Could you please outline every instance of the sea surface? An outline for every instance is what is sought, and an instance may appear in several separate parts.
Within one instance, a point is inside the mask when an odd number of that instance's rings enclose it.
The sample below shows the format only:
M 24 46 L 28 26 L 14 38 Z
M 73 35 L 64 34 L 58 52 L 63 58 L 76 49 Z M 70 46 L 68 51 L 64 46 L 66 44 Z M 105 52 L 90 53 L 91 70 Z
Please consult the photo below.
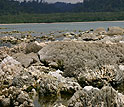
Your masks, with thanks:
M 99 27 L 103 27 L 107 29 L 110 26 L 116 26 L 123 27 L 124 29 L 124 21 L 116 21 L 118 22 L 114 21 L 112 22 L 106 21 L 108 22 L 80 22 L 64 23 L 38 23 L 30 24 L 32 23 L 26 24 L 10 24 L 4 25 L 6 24 L 0 24 L 0 28 L 8 28 L 6 29 L 0 29 L 0 33 L 2 31 L 10 31 L 14 30 L 21 31 L 29 31 L 42 32 L 49 33 L 47 32 L 58 31 L 71 31 L 75 30 L 79 31 L 82 30 L 80 31 L 84 30 L 82 31 L 88 30 L 92 28 L 95 29 Z

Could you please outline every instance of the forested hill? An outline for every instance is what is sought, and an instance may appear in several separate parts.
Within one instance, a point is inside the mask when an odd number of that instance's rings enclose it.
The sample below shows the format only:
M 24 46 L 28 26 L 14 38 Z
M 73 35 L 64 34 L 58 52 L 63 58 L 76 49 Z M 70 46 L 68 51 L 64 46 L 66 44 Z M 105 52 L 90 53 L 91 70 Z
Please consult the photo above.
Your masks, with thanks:
M 67 3 L 63 3 L 59 2 L 52 4 L 48 4 L 48 3 L 41 0 L 39 3 L 38 0 L 34 1 L 36 0 L 25 2 L 27 1 L 22 2 L 11 0 L 0 0 L 0 13 L 1 15 L 6 14 L 11 14 L 28 13 L 55 13 L 72 12 L 111 12 L 124 11 L 124 0 L 84 0 L 84 2 L 75 4 Z

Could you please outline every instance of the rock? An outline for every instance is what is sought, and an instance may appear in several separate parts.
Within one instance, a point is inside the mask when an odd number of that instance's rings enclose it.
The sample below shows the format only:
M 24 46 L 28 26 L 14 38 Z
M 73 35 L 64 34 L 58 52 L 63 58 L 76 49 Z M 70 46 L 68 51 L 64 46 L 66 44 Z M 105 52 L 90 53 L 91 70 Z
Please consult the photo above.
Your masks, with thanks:
M 97 89 L 92 87 L 89 91 L 89 89 L 87 90 L 84 89 L 82 90 L 77 91 L 68 102 L 68 106 L 71 107 L 113 107 L 111 106 L 123 107 L 124 105 L 124 95 L 123 95 L 120 93 L 119 93 L 111 87 L 107 86 L 106 86 L 101 89 Z
M 38 53 L 41 61 L 45 61 L 45 63 L 54 62 L 58 63 L 59 67 L 59 69 L 63 71 L 65 73 L 62 75 L 66 76 L 73 77 L 77 78 L 81 76 L 79 75 L 85 75 L 85 79 L 84 80 L 89 78 L 90 81 L 90 76 L 91 76 L 91 83 L 87 85 L 92 85 L 93 83 L 92 81 L 98 79 L 99 77 L 100 82 L 99 86 L 103 86 L 103 84 L 107 82 L 111 84 L 121 83 L 122 82 L 124 77 L 123 75 L 123 71 L 122 71 L 117 67 L 123 62 L 119 61 L 124 57 L 124 50 L 123 52 L 124 45 L 119 43 L 117 44 L 95 43 L 97 42 L 90 43 L 84 42 L 77 42 L 79 41 L 72 42 L 74 41 L 67 42 L 64 41 L 60 42 L 54 42 L 50 43 L 45 47 L 41 49 Z M 91 74 L 95 74 L 93 75 L 97 74 L 96 76 L 94 76 Z M 105 72 L 108 71 L 109 73 Z M 105 75 L 105 76 L 102 75 L 106 74 Z M 97 79 L 97 75 L 98 75 L 98 77 Z M 94 77 L 92 79 L 92 76 Z M 89 73 L 90 75 L 88 75 Z M 104 79 L 105 78 L 107 79 Z
M 26 45 L 26 50 L 25 48 L 26 53 L 31 53 L 32 52 L 37 53 L 40 49 L 44 48 L 37 42 L 32 42 Z
M 34 77 L 27 71 L 25 71 L 25 72 L 20 74 L 13 78 L 12 85 L 17 87 L 22 88 L 25 84 L 27 87 L 32 85 L 35 81 Z
M 93 89 L 100 90 L 97 88 L 92 87 L 94 86 L 85 86 L 83 89 L 87 91 L 89 91 Z
M 10 54 L 10 49 L 8 47 L 4 46 L 5 47 L 0 47 L 0 62 Z
M 54 68 L 58 68 L 58 64 L 56 62 L 52 62 L 48 65 Z
M 66 106 L 60 103 L 58 104 L 56 104 L 52 107 L 66 107 Z
M 124 65 L 119 65 L 119 69 L 123 71 L 124 71 Z
M 20 65 L 22 64 L 11 57 L 9 56 L 5 58 L 4 59 L 1 63 L 0 66 L 0 73 L 1 71 L 0 76 L 0 82 L 4 83 L 9 85 L 11 82 L 14 76 L 18 75 L 23 69 L 24 68 Z
M 40 95 L 44 96 L 46 95 L 50 95 L 57 96 L 62 93 L 67 93 L 72 94 L 78 90 L 82 88 L 80 86 L 74 78 L 66 78 L 61 75 L 62 71 L 58 70 L 55 72 L 50 72 L 47 74 L 42 74 L 41 78 L 37 81 L 37 84 L 39 84 L 38 87 Z
M 31 63 L 33 63 L 33 59 L 27 56 L 26 54 L 22 53 L 18 53 L 14 55 L 13 54 L 13 58 L 19 61 L 22 65 L 22 66 L 26 67 L 26 68 L 30 66 Z
M 97 28 L 94 32 L 94 33 L 101 34 L 105 34 L 106 32 L 105 28 L 101 27 Z
M 78 81 L 82 87 L 86 86 L 87 85 L 91 85 L 92 83 L 92 86 L 98 87 L 100 88 L 104 86 L 104 85 L 108 85 L 110 84 L 114 85 L 118 83 L 119 85 L 119 81 L 121 81 L 122 77 L 121 75 L 123 75 L 123 72 L 119 71 L 117 71 L 117 69 L 113 66 L 115 65 L 104 65 L 103 67 L 99 68 L 94 71 L 90 71 L 86 70 L 88 71 L 84 73 L 86 74 L 80 74 L 78 77 Z M 120 80 L 118 80 L 119 78 Z
M 17 101 L 20 103 L 22 103 L 28 100 L 29 99 L 29 95 L 27 93 L 21 92 L 18 96 Z
M 13 86 L 10 87 L 2 90 L 2 99 L 0 99 L 0 106 L 3 107 L 12 107 L 10 106 L 16 107 L 20 107 L 22 105 L 24 107 L 34 107 L 33 101 L 31 100 L 27 92 L 23 91 L 20 89 Z M 3 95 L 6 93 L 9 93 L 7 95 Z
M 123 35 L 124 33 L 124 29 L 120 27 L 112 26 L 114 27 L 109 27 L 108 30 L 107 35 L 111 35 L 109 36 L 114 35 Z
M 66 37 L 65 38 L 64 36 L 63 41 L 71 41 L 71 39 Z
M 113 43 L 115 43 L 119 42 L 123 40 L 123 37 L 118 35 L 114 35 L 116 36 L 107 36 L 105 37 L 100 41 L 104 42 L 108 42 L 109 41 Z
M 11 55 L 14 55 L 16 53 L 25 53 L 25 50 L 27 43 L 23 42 L 17 45 L 12 46 L 10 49 Z
M 98 37 L 95 37 L 97 36 L 91 33 L 86 33 L 82 35 L 81 36 L 82 40 L 87 41 L 93 41 L 98 40 Z
M 1 103 L 2 107 L 10 107 L 10 98 L 3 98 L 1 101 Z
M 12 56 L 12 57 L 21 63 L 23 67 L 24 66 L 26 68 L 30 66 L 30 65 L 34 63 L 39 62 L 38 56 L 34 53 L 26 54 L 22 53 L 18 53 Z

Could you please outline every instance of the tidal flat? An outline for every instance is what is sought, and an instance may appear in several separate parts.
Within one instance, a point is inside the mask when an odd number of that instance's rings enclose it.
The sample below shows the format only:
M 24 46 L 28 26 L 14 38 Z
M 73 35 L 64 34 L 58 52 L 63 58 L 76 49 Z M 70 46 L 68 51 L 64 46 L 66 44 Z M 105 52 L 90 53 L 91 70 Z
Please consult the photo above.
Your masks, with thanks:
M 113 106 L 122 107 L 124 106 L 124 29 L 120 27 L 115 26 L 109 27 L 107 28 L 101 27 L 94 29 L 76 31 L 78 30 L 69 31 L 65 30 L 48 32 L 47 34 L 39 32 L 29 31 L 20 31 L 16 30 L 8 31 L 1 31 L 0 34 L 2 35 L 0 39 L 0 107 L 92 107 L 109 107 Z

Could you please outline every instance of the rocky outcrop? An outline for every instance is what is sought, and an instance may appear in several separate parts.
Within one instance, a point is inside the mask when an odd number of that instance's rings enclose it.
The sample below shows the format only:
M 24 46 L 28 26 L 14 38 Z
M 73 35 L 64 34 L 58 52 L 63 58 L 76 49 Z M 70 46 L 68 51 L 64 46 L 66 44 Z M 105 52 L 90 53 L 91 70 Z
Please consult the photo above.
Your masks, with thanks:
M 106 34 L 106 32 L 105 28 L 101 27 L 97 28 L 94 32 L 94 33 L 99 34 Z
M 42 46 L 37 42 L 32 42 L 28 44 L 27 44 L 25 49 L 26 53 L 31 53 L 32 52 L 37 53 L 41 48 L 42 50 Z
M 80 76 L 78 75 L 83 75 L 89 73 L 92 77 L 92 73 L 98 73 L 100 77 L 101 78 L 97 77 L 101 80 L 101 79 L 105 81 L 106 81 L 106 79 L 103 78 L 106 76 L 101 77 L 100 75 L 104 74 L 108 77 L 111 75 L 109 79 L 113 81 L 110 82 L 112 82 L 111 84 L 115 83 L 119 83 L 123 81 L 123 73 L 118 67 L 119 64 L 123 63 L 122 58 L 123 60 L 124 54 L 124 50 L 123 52 L 124 45 L 122 44 L 112 44 L 98 43 L 94 43 L 76 42 L 69 41 L 67 42 L 53 42 L 39 51 L 38 53 L 41 61 L 48 65 L 52 62 L 56 62 L 57 63 L 59 67 L 58 68 L 64 72 L 64 76 L 74 77 L 78 78 Z M 106 70 L 110 69 L 110 73 L 111 74 L 106 74 Z M 92 81 L 93 79 L 97 80 L 95 75 L 91 80 Z M 91 78 L 86 76 L 88 76 L 89 75 L 85 75 L 86 77 L 87 78 Z M 110 68 L 106 67 L 110 65 L 111 66 Z M 102 71 L 102 66 L 105 69 L 103 70 Z M 108 79 L 107 79 L 107 82 L 109 82 Z M 111 69 L 112 66 L 112 71 Z M 91 83 L 92 86 L 92 82 Z
M 9 56 L 5 58 L 4 59 L 1 63 L 0 66 L 0 84 L 1 82 L 0 88 L 2 85 L 3 84 L 7 85 L 11 84 L 13 77 L 19 74 L 23 69 L 24 68 L 20 65 L 22 64 L 11 57 Z
M 123 107 L 124 105 L 124 95 L 123 95 L 120 93 L 119 93 L 111 87 L 107 86 L 106 86 L 101 89 L 95 88 L 91 86 L 87 86 L 82 89 L 84 90 L 80 90 L 76 92 L 68 102 L 68 106 L 71 107 L 114 107 L 112 106 Z
M 2 91 L 2 95 L 0 97 L 0 107 L 34 107 L 33 100 L 31 100 L 27 92 L 23 91 L 18 88 L 16 88 L 12 86 L 13 87 L 11 87 L 7 89 L 7 88 L 3 90 Z
M 109 36 L 114 35 L 123 35 L 124 33 L 124 29 L 119 27 L 113 26 L 114 27 L 109 27 L 108 30 L 107 35 L 111 35 Z
M 24 86 L 28 87 L 35 83 L 35 79 L 30 73 L 25 71 L 24 73 L 21 73 L 13 78 L 12 83 L 12 85 L 17 87 L 22 88 Z
M 34 63 L 39 62 L 39 60 L 37 54 L 33 53 L 27 54 L 21 53 L 17 53 L 12 56 L 12 57 L 21 63 L 23 67 L 24 66 L 26 68 L 30 66 L 30 65 Z
M 41 96 L 50 95 L 54 96 L 58 96 L 62 93 L 72 94 L 78 90 L 82 88 L 80 86 L 74 78 L 66 78 L 61 75 L 62 71 L 58 70 L 55 72 L 50 72 L 47 74 L 45 74 L 43 73 L 40 79 L 37 81 L 38 89 Z

